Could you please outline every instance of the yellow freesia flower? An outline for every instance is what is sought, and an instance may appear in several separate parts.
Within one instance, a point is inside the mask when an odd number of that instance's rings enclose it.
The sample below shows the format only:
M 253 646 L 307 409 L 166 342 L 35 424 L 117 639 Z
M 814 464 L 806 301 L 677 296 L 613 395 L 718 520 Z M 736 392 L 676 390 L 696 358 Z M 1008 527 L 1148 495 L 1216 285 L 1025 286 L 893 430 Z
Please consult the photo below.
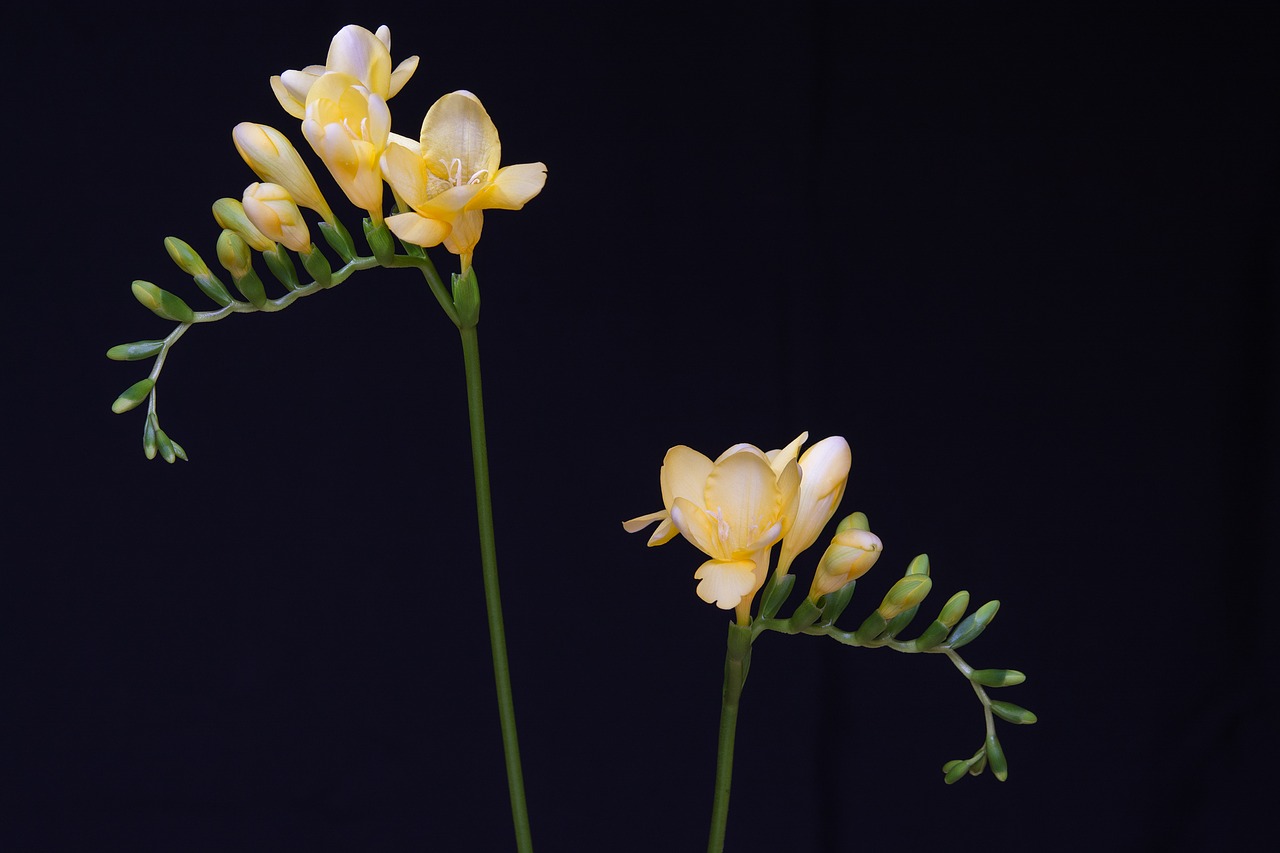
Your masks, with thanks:
M 295 118 L 304 119 L 309 92 L 313 85 L 328 71 L 336 71 L 355 78 L 372 93 L 377 95 L 385 101 L 397 94 L 416 70 L 419 60 L 417 56 L 409 57 L 392 70 L 390 50 L 390 32 L 387 26 L 380 26 L 375 34 L 357 25 L 349 25 L 342 28 L 332 39 L 325 65 L 310 65 L 301 70 L 289 70 L 271 78 L 271 86 L 282 107 Z
M 321 76 L 310 89 L 302 128 L 303 134 L 351 202 L 368 212 L 375 226 L 383 223 L 381 156 L 388 143 L 391 118 L 384 99 L 365 86 L 356 78 L 346 73 L 331 71 Z
M 283 186 L 299 206 L 313 210 L 332 225 L 336 221 L 333 213 L 310 171 L 293 145 L 281 132 L 269 126 L 242 121 L 233 130 L 233 143 L 244 160 L 261 180 Z
M 418 144 L 402 139 L 392 140 L 382 158 L 382 172 L 400 201 L 412 209 L 386 218 L 388 228 L 405 242 L 425 247 L 444 243 L 447 250 L 460 256 L 462 270 L 469 268 L 476 243 L 480 238 L 485 208 L 517 210 L 542 190 L 546 177 L 546 166 L 541 162 L 500 167 L 501 146 L 496 127 L 478 98 L 470 92 L 460 90 L 441 97 L 429 110 L 424 119 Z
M 310 253 L 311 242 L 307 226 L 297 205 L 284 187 L 274 183 L 254 183 L 245 189 L 242 202 L 244 211 L 250 221 L 263 235 L 295 252 Z
M 695 571 L 698 597 L 723 609 L 736 609 L 740 625 L 750 621 L 750 603 L 767 578 L 770 549 L 789 532 L 799 506 L 801 471 L 794 456 L 775 470 L 768 455 L 750 444 L 733 445 L 715 461 L 685 446 L 673 447 L 665 456 L 661 480 L 667 509 L 625 522 L 623 528 L 634 533 L 653 521 L 661 522 L 649 544 L 662 544 L 678 532 L 710 558 Z

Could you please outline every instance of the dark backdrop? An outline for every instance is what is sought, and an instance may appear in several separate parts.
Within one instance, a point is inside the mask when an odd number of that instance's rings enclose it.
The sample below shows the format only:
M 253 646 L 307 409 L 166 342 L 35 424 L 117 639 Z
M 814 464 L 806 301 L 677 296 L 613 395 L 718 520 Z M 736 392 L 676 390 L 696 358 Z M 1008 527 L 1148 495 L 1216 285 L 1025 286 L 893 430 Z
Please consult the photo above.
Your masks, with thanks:
M 484 298 L 480 329 L 506 621 L 535 844 L 542 851 L 702 850 L 710 806 L 726 616 L 693 595 L 700 554 L 681 540 L 651 551 L 618 522 L 659 507 L 658 468 L 669 445 L 686 443 L 711 455 L 740 440 L 777 448 L 801 432 L 848 437 L 855 461 L 842 512 L 866 511 L 887 552 L 859 589 L 852 616 L 869 611 L 915 553 L 931 555 L 937 608 L 956 589 L 1004 602 L 998 619 L 965 655 L 977 666 L 1015 666 L 1030 678 L 1004 695 L 1040 714 L 1036 727 L 1001 726 L 1011 777 L 942 784 L 940 765 L 973 752 L 983 731 L 979 704 L 946 661 L 769 634 L 758 644 L 743 704 L 727 847 L 732 851 L 897 849 L 1224 850 L 1264 831 L 1278 714 L 1270 653 L 1276 596 L 1276 368 L 1280 33 L 1258 3 L 814 2 L 782 4 L 283 4 L 29 9 L 10 18 L 6 321 L 9 506 L 3 553 L 3 848 L 20 851 L 510 850 L 512 846 L 478 569 L 460 346 L 416 272 L 369 272 L 279 314 L 240 316 L 192 330 L 173 352 L 161 382 L 161 421 L 193 460 L 173 467 L 141 456 L 141 411 L 112 416 L 109 403 L 147 368 L 105 360 L 106 347 L 168 331 L 128 293 L 135 277 L 202 301 L 161 247 L 174 234 L 213 259 L 211 203 L 255 179 L 229 142 L 235 122 L 270 122 L 306 146 L 267 86 L 269 75 L 319 60 L 342 24 L 391 25 L 394 58 L 421 55 L 420 71 L 391 104 L 397 131 L 411 135 L 436 96 L 463 87 L 481 96 L 503 135 L 505 162 L 547 162 L 548 186 L 522 213 L 491 213 L 475 260 Z M 805 584 L 820 546 L 797 564 Z

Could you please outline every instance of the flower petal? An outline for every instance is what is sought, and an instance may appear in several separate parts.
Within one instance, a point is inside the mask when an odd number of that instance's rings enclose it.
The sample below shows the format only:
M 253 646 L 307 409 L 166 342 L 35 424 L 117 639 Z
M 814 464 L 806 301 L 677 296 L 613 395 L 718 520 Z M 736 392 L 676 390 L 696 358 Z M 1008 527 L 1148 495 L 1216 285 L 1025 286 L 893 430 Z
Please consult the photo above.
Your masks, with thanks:
M 646 527 L 655 521 L 664 520 L 670 516 L 666 509 L 640 516 L 623 522 L 624 530 L 629 533 L 633 533 L 638 532 Z
M 461 162 L 461 180 L 468 181 L 483 170 L 491 180 L 499 169 L 501 148 L 496 128 L 480 101 L 470 92 L 460 90 L 443 96 L 432 105 L 423 120 L 420 137 L 424 159 L 433 171 L 441 161 L 447 170 L 455 159 Z
M 431 247 L 440 244 L 449 234 L 451 227 L 447 222 L 426 218 L 412 211 L 387 217 L 385 221 L 389 229 L 402 241 L 422 247 Z
M 384 178 L 392 187 L 395 192 L 406 204 L 417 210 L 427 203 L 427 171 L 422 157 L 395 141 L 389 143 L 381 158 L 381 168 Z
M 672 523 L 687 540 L 701 551 L 709 556 L 727 560 L 731 558 L 720 545 L 719 524 L 702 508 L 683 498 L 677 496 L 670 511 Z
M 706 482 L 704 505 L 708 511 L 717 515 L 728 528 L 728 545 L 734 553 L 754 543 L 777 518 L 779 505 L 779 492 L 776 477 L 765 457 L 745 449 L 731 455 L 716 464 Z
M 679 445 L 669 449 L 664 459 L 660 474 L 660 482 L 664 506 L 669 509 L 676 497 L 683 497 L 695 503 L 701 504 L 705 496 L 706 480 L 714 467 L 712 462 L 704 455 L 684 445 Z
M 373 33 L 358 25 L 346 25 L 332 39 L 325 66 L 330 70 L 348 74 L 358 79 L 373 92 L 383 97 L 390 96 L 391 58 L 388 46 Z
M 468 209 L 497 209 L 518 210 L 541 191 L 546 182 L 546 165 L 540 163 L 518 164 L 500 168 L 492 181 L 483 185 L 483 189 L 468 205 Z
M 743 598 L 754 592 L 756 579 L 755 573 L 756 563 L 752 560 L 723 561 L 711 560 L 704 563 L 696 570 L 694 577 L 701 581 L 698 585 L 696 592 L 703 601 L 715 604 L 719 609 L 729 610 L 735 608 Z

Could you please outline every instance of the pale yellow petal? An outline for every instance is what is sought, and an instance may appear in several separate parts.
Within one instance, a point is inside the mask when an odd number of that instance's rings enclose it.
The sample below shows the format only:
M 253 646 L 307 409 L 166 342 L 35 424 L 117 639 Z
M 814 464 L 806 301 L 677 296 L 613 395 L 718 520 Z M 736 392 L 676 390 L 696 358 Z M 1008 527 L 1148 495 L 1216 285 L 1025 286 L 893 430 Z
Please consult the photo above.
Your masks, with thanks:
M 281 76 L 274 76 L 269 79 L 272 90 L 280 104 L 290 115 L 297 119 L 303 119 L 305 115 L 305 95 L 301 99 L 296 97 L 283 83 Z
M 768 458 L 764 452 L 754 445 L 747 443 L 738 443 L 728 448 L 715 460 L 717 464 L 730 456 L 740 452 L 749 452 L 763 459 L 767 462 Z
M 666 517 L 659 524 L 654 531 L 647 543 L 649 547 L 665 544 L 675 537 L 679 532 L 672 522 L 670 517 Z
M 440 244 L 448 235 L 451 227 L 448 223 L 426 218 L 416 213 L 408 212 L 387 217 L 385 221 L 389 229 L 404 242 L 423 247 L 431 247 Z
M 638 532 L 654 522 L 667 519 L 670 516 L 666 509 L 640 516 L 623 522 L 624 530 L 629 533 L 633 533 Z
M 769 451 L 767 455 L 776 473 L 780 474 L 786 463 L 797 457 L 800 448 L 808 438 L 808 432 L 804 431 L 783 449 Z
M 346 25 L 333 38 L 326 63 L 328 69 L 353 76 L 375 93 L 383 97 L 390 96 L 391 59 L 389 49 L 375 34 L 357 25 Z
M 748 560 L 729 561 L 711 560 L 701 565 L 693 575 L 699 582 L 696 592 L 704 602 L 713 603 L 720 609 L 730 610 L 736 607 L 742 599 L 752 594 L 755 589 L 755 562 Z
M 695 503 L 701 503 L 705 496 L 706 480 L 713 468 L 713 463 L 704 455 L 684 445 L 679 445 L 669 449 L 664 459 L 660 474 L 660 483 L 664 506 L 669 509 L 676 497 L 683 497 Z
M 427 171 L 422 158 L 404 146 L 396 142 L 390 142 L 383 154 L 381 160 L 381 168 L 385 179 L 404 202 L 416 210 L 427 203 Z
M 704 506 L 728 527 L 728 544 L 734 554 L 755 542 L 767 527 L 777 519 L 779 500 L 778 480 L 764 456 L 745 450 L 730 455 L 716 464 L 706 482 Z
M 722 546 L 721 525 L 699 506 L 683 498 L 677 497 L 674 502 L 670 511 L 672 523 L 687 540 L 701 551 L 709 556 L 721 559 L 730 559 L 728 551 Z
M 390 79 L 389 91 L 386 97 L 390 98 L 398 94 L 415 72 L 419 64 L 419 57 L 415 55 L 403 60 L 392 73 Z
M 460 162 L 461 181 L 466 182 L 481 174 L 491 179 L 499 169 L 501 148 L 496 128 L 480 101 L 471 92 L 457 91 L 443 96 L 432 105 L 423 120 L 420 137 L 424 159 L 433 171 L 441 161 L 447 169 L 453 169 L 452 163 L 456 160 Z
M 501 168 L 497 172 L 492 181 L 485 184 L 481 192 L 467 206 L 472 209 L 497 209 L 518 210 L 541 191 L 546 181 L 546 165 L 540 163 L 518 164 Z

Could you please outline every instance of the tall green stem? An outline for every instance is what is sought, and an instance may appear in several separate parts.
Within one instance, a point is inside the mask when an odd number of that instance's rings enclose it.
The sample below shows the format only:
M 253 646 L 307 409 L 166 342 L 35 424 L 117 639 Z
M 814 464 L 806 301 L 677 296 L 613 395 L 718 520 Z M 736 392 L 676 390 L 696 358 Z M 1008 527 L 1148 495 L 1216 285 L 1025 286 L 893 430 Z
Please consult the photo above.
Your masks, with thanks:
M 483 580 L 508 784 L 518 852 L 531 853 L 532 845 L 519 751 L 499 588 L 487 452 L 477 332 L 475 326 L 463 324 L 460 328 L 464 357 Z
M 749 627 L 731 624 L 726 655 L 720 726 L 717 749 L 717 761 L 714 796 L 707 853 L 723 853 L 727 823 L 739 702 L 749 667 L 752 635 Z

